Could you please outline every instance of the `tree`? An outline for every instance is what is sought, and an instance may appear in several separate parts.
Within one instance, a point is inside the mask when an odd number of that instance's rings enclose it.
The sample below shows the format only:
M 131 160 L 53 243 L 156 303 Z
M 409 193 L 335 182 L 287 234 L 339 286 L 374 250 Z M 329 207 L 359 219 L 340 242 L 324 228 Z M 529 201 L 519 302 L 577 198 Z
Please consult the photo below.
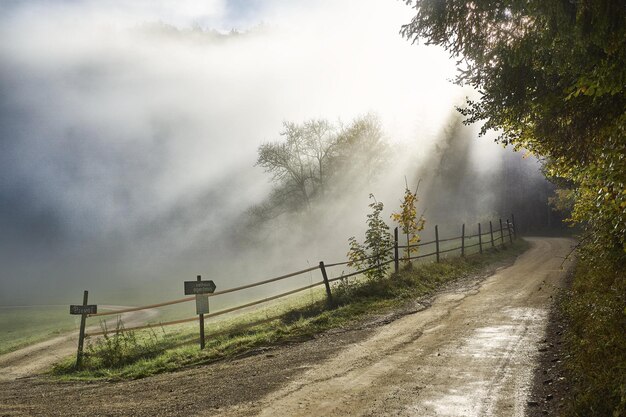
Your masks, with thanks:
M 258 149 L 258 156 L 256 164 L 272 175 L 274 187 L 270 196 L 262 203 L 249 210 L 255 221 L 261 222 L 286 212 L 293 212 L 310 208 L 313 201 L 323 198 L 329 193 L 335 195 L 345 192 L 348 187 L 359 187 L 374 179 L 386 160 L 388 153 L 388 149 L 380 123 L 376 116 L 369 114 L 356 119 L 346 127 L 334 124 L 324 119 L 311 119 L 299 124 L 291 122 L 284 122 L 281 140 L 262 144 Z
M 626 34 L 626 8 L 623 1 L 606 0 L 556 1 L 534 0 L 476 0 L 472 1 L 450 0 L 408 0 L 415 8 L 417 13 L 410 23 L 402 27 L 401 34 L 410 39 L 442 46 L 458 59 L 461 67 L 456 82 L 469 84 L 480 92 L 480 100 L 470 101 L 460 110 L 468 123 L 482 122 L 481 135 L 490 129 L 498 130 L 500 142 L 527 149 L 546 160 L 546 171 L 571 182 L 574 186 L 575 202 L 572 219 L 586 226 L 593 242 L 602 253 L 618 256 L 623 263 L 626 250 Z
M 337 138 L 336 151 L 333 157 L 333 161 L 337 166 L 341 166 L 341 170 L 345 175 L 352 176 L 358 175 L 364 178 L 365 182 L 372 181 L 384 166 L 387 161 L 389 154 L 389 146 L 385 140 L 385 136 L 380 121 L 376 115 L 369 113 L 352 121 L 349 125 L 341 127 Z
M 333 152 L 336 148 L 337 140 L 335 133 L 335 129 L 327 120 L 321 119 L 313 119 L 305 122 L 303 128 L 305 141 L 306 145 L 305 152 L 309 158 L 316 162 L 317 170 L 316 175 L 312 175 L 319 185 L 319 191 L 321 195 L 324 195 L 325 182 L 327 181 L 326 168 L 328 160 L 332 158 Z
M 373 194 L 370 194 L 370 199 L 374 200 L 368 206 L 373 210 L 367 217 L 367 224 L 368 228 L 365 235 L 365 240 L 363 244 L 359 243 L 354 236 L 349 238 L 349 251 L 347 255 L 349 260 L 348 266 L 353 267 L 359 270 L 364 269 L 371 269 L 364 273 L 370 279 L 380 279 L 384 278 L 389 267 L 389 263 L 393 258 L 390 250 L 393 246 L 393 239 L 389 231 L 389 226 L 381 219 L 381 214 L 384 207 L 383 203 L 376 200 Z
M 417 192 L 419 185 L 419 181 L 414 193 L 408 187 L 408 183 L 406 184 L 404 197 L 401 203 L 400 210 L 398 213 L 392 213 L 391 218 L 400 225 L 402 232 L 406 238 L 406 255 L 404 259 L 408 266 L 410 263 L 411 254 L 417 251 L 417 247 L 411 247 L 411 244 L 416 244 L 421 240 L 418 233 L 424 229 L 425 221 L 423 214 L 418 218 L 417 215 L 416 205 L 418 201 Z
M 315 173 L 315 167 L 311 159 L 310 148 L 311 140 L 308 136 L 305 128 L 294 123 L 284 121 L 283 126 L 284 130 L 279 134 L 284 137 L 284 141 L 266 143 L 261 145 L 258 150 L 257 164 L 273 175 L 272 180 L 281 184 L 283 190 L 290 196 L 293 203 L 298 207 L 303 205 L 309 208 L 311 197 L 321 180 Z

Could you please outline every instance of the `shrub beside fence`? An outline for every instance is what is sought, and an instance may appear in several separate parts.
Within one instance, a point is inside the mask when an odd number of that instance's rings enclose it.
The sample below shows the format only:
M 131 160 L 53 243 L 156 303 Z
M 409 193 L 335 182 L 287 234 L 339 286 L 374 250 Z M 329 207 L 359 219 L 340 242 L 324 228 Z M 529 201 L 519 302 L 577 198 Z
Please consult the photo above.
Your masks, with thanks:
M 374 266 L 349 273 L 329 277 L 329 269 L 340 266 L 347 266 L 354 261 L 346 261 L 327 264 L 320 260 L 319 265 L 272 278 L 228 289 L 216 291 L 205 295 L 212 297 L 239 291 L 287 279 L 320 269 L 321 281 L 264 298 L 208 314 L 204 314 L 204 318 L 212 318 L 254 306 L 284 297 L 319 286 L 324 285 L 329 308 L 334 307 L 332 291 L 330 284 L 334 282 L 356 276 L 392 263 L 394 264 L 394 271 L 398 273 L 400 266 L 400 261 L 414 261 L 434 256 L 437 263 L 441 261 L 441 255 L 453 252 L 460 251 L 460 256 L 465 256 L 468 248 L 479 247 L 479 253 L 483 253 L 485 245 L 493 248 L 497 245 L 505 246 L 507 238 L 511 244 L 517 235 L 513 214 L 510 220 L 506 218 L 506 227 L 499 218 L 500 229 L 494 230 L 490 220 L 488 232 L 483 232 L 479 222 L 477 235 L 465 235 L 465 224 L 461 225 L 461 236 L 445 238 L 439 238 L 438 224 L 434 226 L 435 240 L 408 245 L 399 245 L 398 238 L 398 227 L 394 231 L 394 244 L 377 256 L 382 257 L 392 251 L 394 255 L 392 260 L 382 262 Z M 91 336 L 98 336 L 106 334 L 106 330 L 86 333 L 84 325 L 87 318 L 96 317 L 102 317 L 157 308 L 196 300 L 196 295 L 153 304 L 111 311 L 100 312 L 92 314 L 83 313 L 81 319 L 81 330 L 79 337 L 77 359 L 76 366 L 80 368 L 82 360 L 82 350 L 84 338 Z M 115 330 L 123 332 L 182 324 L 199 320 L 199 315 L 189 318 L 123 328 Z M 433 252 L 405 257 L 400 256 L 400 249 L 431 247 L 435 244 Z M 447 247 L 443 250 L 440 244 L 449 244 L 460 240 L 460 246 Z M 262 322 L 253 322 L 245 325 L 240 329 L 256 326 Z M 478 243 L 467 245 L 466 241 L 478 237 Z M 82 303 L 87 307 L 87 290 Z M 360 260 L 364 261 L 376 257 L 371 256 Z M 488 240 L 483 241 L 483 236 L 489 236 Z M 494 239 L 494 234 L 499 232 L 499 236 Z

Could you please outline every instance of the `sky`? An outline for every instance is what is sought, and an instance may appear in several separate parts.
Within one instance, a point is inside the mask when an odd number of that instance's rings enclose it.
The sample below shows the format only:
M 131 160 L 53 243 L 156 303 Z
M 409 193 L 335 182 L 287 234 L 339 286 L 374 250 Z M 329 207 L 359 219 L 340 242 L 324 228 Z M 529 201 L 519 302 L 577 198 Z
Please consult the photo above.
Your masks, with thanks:
M 211 271 L 212 253 L 223 255 L 217 241 L 251 204 L 261 201 L 270 188 L 268 177 L 255 163 L 258 145 L 278 139 L 283 121 L 301 122 L 311 118 L 348 121 L 371 111 L 380 117 L 388 140 L 413 156 L 389 170 L 394 186 L 403 185 L 405 172 L 425 158 L 463 97 L 474 93 L 449 81 L 455 74 L 455 64 L 442 49 L 408 42 L 399 35 L 400 26 L 410 20 L 413 11 L 401 1 L 355 0 L 340 1 L 216 0 L 201 1 L 43 0 L 0 1 L 0 253 L 0 305 L 68 299 L 88 287 L 112 294 L 156 280 L 192 278 L 200 270 Z M 479 153 L 487 158 L 497 159 L 501 148 L 484 138 Z M 353 202 L 365 207 L 370 189 Z

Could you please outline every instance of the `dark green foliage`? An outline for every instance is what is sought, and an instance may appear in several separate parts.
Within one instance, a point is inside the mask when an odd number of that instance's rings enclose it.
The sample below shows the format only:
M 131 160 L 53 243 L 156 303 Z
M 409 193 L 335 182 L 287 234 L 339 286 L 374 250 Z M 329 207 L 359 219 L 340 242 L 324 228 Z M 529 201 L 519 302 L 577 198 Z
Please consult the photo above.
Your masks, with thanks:
M 550 175 L 563 178 L 576 189 L 572 219 L 586 227 L 599 251 L 616 247 L 626 251 L 626 6 L 623 0 L 548 1 L 544 0 L 469 1 L 453 0 L 408 0 L 407 4 L 414 4 L 417 13 L 412 22 L 402 28 L 403 35 L 414 40 L 420 38 L 443 47 L 460 60 L 461 68 L 457 81 L 474 87 L 482 93 L 479 101 L 469 101 L 460 111 L 466 118 L 466 123 L 482 122 L 482 131 L 495 128 L 500 134 L 499 141 L 525 148 L 546 159 L 547 171 Z

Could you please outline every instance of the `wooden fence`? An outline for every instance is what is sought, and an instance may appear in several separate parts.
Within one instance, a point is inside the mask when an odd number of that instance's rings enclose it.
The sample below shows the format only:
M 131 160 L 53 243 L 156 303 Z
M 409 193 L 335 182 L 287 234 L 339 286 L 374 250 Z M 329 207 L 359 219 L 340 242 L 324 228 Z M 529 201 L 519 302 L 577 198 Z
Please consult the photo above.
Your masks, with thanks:
M 466 228 L 464 223 L 461 228 L 461 235 L 453 237 L 440 238 L 438 225 L 434 226 L 435 240 L 417 243 L 413 245 L 400 245 L 398 241 L 398 227 L 394 231 L 394 244 L 378 255 L 383 259 L 388 258 L 389 251 L 393 251 L 393 259 L 378 263 L 374 266 L 346 274 L 342 273 L 336 276 L 329 275 L 329 271 L 338 266 L 351 266 L 354 261 L 346 261 L 326 264 L 322 260 L 319 265 L 253 283 L 219 291 L 206 295 L 213 297 L 252 288 L 302 275 L 319 269 L 321 274 L 321 281 L 271 296 L 208 314 L 203 314 L 204 318 L 215 317 L 271 301 L 319 286 L 324 285 L 329 307 L 334 306 L 332 294 L 331 283 L 368 272 L 382 266 L 393 263 L 395 272 L 399 272 L 399 264 L 401 260 L 407 261 L 407 257 L 401 257 L 400 249 L 415 249 L 434 246 L 434 250 L 428 253 L 408 257 L 412 261 L 432 257 L 439 263 L 443 254 L 460 251 L 460 256 L 465 256 L 469 248 L 478 247 L 481 254 L 485 248 L 505 245 L 507 239 L 511 244 L 517 235 L 513 214 L 511 220 L 507 219 L 505 226 L 500 218 L 498 228 L 494 230 L 492 221 L 489 222 L 489 230 L 483 232 L 481 223 L 477 224 L 477 233 L 472 235 L 465 235 Z M 99 312 L 94 314 L 83 313 L 81 323 L 81 333 L 79 339 L 79 350 L 76 365 L 80 365 L 80 358 L 82 354 L 82 338 L 90 336 L 97 336 L 105 334 L 107 330 L 85 333 L 84 324 L 85 318 L 102 317 L 162 307 L 196 300 L 196 295 L 142 306 L 112 311 Z M 115 330 L 121 332 L 175 325 L 199 320 L 199 315 L 189 318 L 123 328 Z M 474 238 L 478 238 L 478 242 L 470 244 L 465 243 Z M 87 290 L 82 303 L 87 307 Z M 253 322 L 244 327 L 250 327 L 260 324 L 259 322 Z M 457 241 L 459 246 L 441 248 L 450 245 Z M 373 259 L 374 255 L 360 260 L 363 261 Z

